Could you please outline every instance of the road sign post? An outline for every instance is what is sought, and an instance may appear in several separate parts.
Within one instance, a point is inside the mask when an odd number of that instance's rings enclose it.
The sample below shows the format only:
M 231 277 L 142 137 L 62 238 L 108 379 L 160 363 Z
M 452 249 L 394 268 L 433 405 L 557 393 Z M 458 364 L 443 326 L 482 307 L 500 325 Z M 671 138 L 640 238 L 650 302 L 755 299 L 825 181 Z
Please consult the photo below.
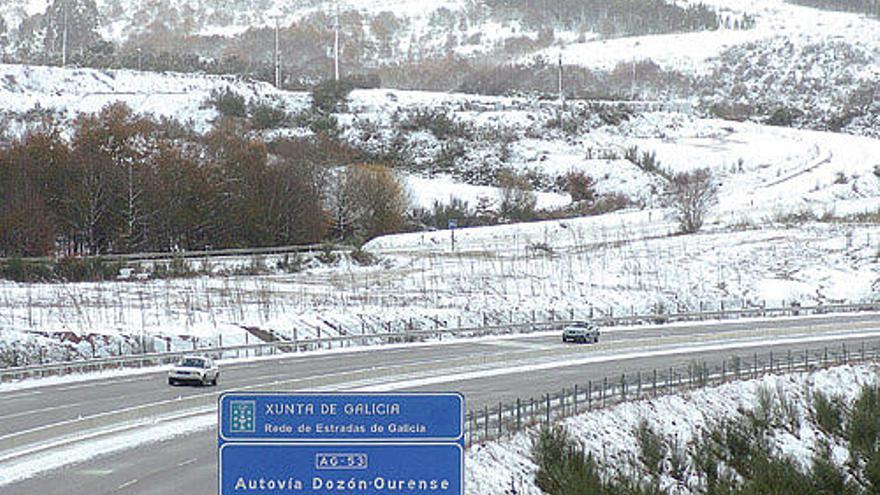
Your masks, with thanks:
M 343 491 L 360 495 L 391 493 L 463 495 L 464 401 L 460 394 L 413 394 L 225 393 L 218 400 L 218 435 L 219 495 L 235 493 L 273 494 L 283 492 L 308 494 Z

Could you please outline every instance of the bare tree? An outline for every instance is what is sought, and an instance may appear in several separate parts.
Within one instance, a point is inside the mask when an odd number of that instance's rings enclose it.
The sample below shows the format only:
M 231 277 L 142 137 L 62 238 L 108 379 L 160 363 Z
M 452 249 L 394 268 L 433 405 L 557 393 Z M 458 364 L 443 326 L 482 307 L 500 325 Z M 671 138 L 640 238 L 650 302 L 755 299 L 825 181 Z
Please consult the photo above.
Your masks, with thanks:
M 521 221 L 530 220 L 534 215 L 536 203 L 536 197 L 529 182 L 525 177 L 521 176 L 510 170 L 504 170 L 499 174 L 500 198 L 499 210 L 501 215 L 506 218 L 515 221 Z
M 706 168 L 702 168 L 687 172 L 681 172 L 672 176 L 667 183 L 665 205 L 675 210 L 675 216 L 683 233 L 694 233 L 700 230 L 704 223 L 705 217 L 718 202 L 718 187 L 710 170 Z
M 410 203 L 410 198 L 403 182 L 387 166 L 374 164 L 362 164 L 347 167 L 331 182 L 328 200 L 336 235 L 341 238 L 351 238 L 357 241 L 364 241 L 382 235 L 400 231 L 405 227 L 406 216 Z

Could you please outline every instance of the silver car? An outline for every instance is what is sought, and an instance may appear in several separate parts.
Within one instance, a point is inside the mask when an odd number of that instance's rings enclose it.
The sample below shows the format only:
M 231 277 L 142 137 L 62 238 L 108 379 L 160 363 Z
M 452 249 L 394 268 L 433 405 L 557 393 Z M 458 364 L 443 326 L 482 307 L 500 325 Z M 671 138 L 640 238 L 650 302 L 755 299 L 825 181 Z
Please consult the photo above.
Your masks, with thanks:
M 184 383 L 188 383 L 206 386 L 207 385 L 216 385 L 220 374 L 219 368 L 210 358 L 197 356 L 185 356 L 168 372 L 168 381 L 169 385 L 175 385 Z
M 594 325 L 584 322 L 576 322 L 564 327 L 562 337 L 562 342 L 588 343 L 589 342 L 596 343 L 599 339 L 599 329 Z

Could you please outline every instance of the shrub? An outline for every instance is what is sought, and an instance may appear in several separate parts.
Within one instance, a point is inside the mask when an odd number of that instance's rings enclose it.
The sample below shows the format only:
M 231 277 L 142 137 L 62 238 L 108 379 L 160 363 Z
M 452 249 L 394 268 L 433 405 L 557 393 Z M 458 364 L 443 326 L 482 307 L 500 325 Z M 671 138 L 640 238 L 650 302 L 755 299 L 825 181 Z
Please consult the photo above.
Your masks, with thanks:
M 54 279 L 54 274 L 50 266 L 44 263 L 36 262 L 27 262 L 17 257 L 7 259 L 4 263 L 0 264 L 0 278 L 22 283 L 45 282 Z
M 573 202 L 586 201 L 590 202 L 594 201 L 596 196 L 595 183 L 591 177 L 582 171 L 571 171 L 565 176 L 566 188 L 567 192 L 571 195 Z
M 657 433 L 653 430 L 645 419 L 640 420 L 635 432 L 636 439 L 639 449 L 639 459 L 651 475 L 658 476 L 661 474 L 664 461 L 667 453 L 666 446 L 662 436 Z
M 266 103 L 250 104 L 249 112 L 254 128 L 261 130 L 274 129 L 281 127 L 287 119 L 287 114 L 285 110 Z
M 677 173 L 667 181 L 665 202 L 667 206 L 673 209 L 682 232 L 688 234 L 696 233 L 702 228 L 705 218 L 718 199 L 718 187 L 709 169 L 704 168 L 686 172 Z
M 571 439 L 565 429 L 561 426 L 543 427 L 533 441 L 532 453 L 535 463 L 538 467 L 535 476 L 536 485 L 548 494 L 600 494 L 604 492 L 604 484 L 600 476 L 595 460 Z
M 232 117 L 245 118 L 247 115 L 247 107 L 245 98 L 234 91 L 230 88 L 212 90 L 208 99 L 208 104 L 216 109 L 223 117 Z
M 367 266 L 375 264 L 377 260 L 376 256 L 366 251 L 359 247 L 353 251 L 352 251 L 350 255 L 352 260 L 356 263 L 361 266 Z
M 846 429 L 851 455 L 855 459 L 865 459 L 876 456 L 880 439 L 880 390 L 870 386 L 864 386 L 848 414 Z
M 499 179 L 499 185 L 501 188 L 501 199 L 499 207 L 499 211 L 502 216 L 510 220 L 521 221 L 532 219 L 535 215 L 536 197 L 532 190 L 527 178 L 521 176 L 510 170 L 506 170 L 501 172 Z
M 350 80 L 342 79 L 338 81 L 334 80 L 328 80 L 314 86 L 312 90 L 312 107 L 323 114 L 335 113 L 340 111 L 348 96 L 355 86 Z
M 813 412 L 816 423 L 827 433 L 833 435 L 841 435 L 843 431 L 843 427 L 844 411 L 841 403 L 837 400 L 828 398 L 826 395 L 820 392 L 814 392 L 812 402 Z
M 63 258 L 57 261 L 53 267 L 54 277 L 59 280 L 67 282 L 78 282 L 114 280 L 118 275 L 122 264 L 117 262 L 111 262 L 99 257 L 92 258 Z

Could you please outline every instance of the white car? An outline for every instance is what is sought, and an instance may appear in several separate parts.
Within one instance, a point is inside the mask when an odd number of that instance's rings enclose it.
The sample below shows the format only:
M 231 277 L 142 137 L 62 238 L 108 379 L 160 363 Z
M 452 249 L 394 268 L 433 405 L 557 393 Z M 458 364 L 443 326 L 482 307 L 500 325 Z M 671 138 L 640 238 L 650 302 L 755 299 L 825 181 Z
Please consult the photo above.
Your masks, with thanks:
M 201 385 L 216 385 L 220 374 L 219 368 L 210 358 L 197 356 L 185 356 L 168 372 L 168 383 L 173 386 L 182 383 L 189 383 Z
M 592 324 L 584 322 L 576 322 L 567 326 L 563 329 L 562 340 L 564 342 L 586 343 L 590 342 L 594 343 L 598 342 L 600 333 L 598 327 Z

